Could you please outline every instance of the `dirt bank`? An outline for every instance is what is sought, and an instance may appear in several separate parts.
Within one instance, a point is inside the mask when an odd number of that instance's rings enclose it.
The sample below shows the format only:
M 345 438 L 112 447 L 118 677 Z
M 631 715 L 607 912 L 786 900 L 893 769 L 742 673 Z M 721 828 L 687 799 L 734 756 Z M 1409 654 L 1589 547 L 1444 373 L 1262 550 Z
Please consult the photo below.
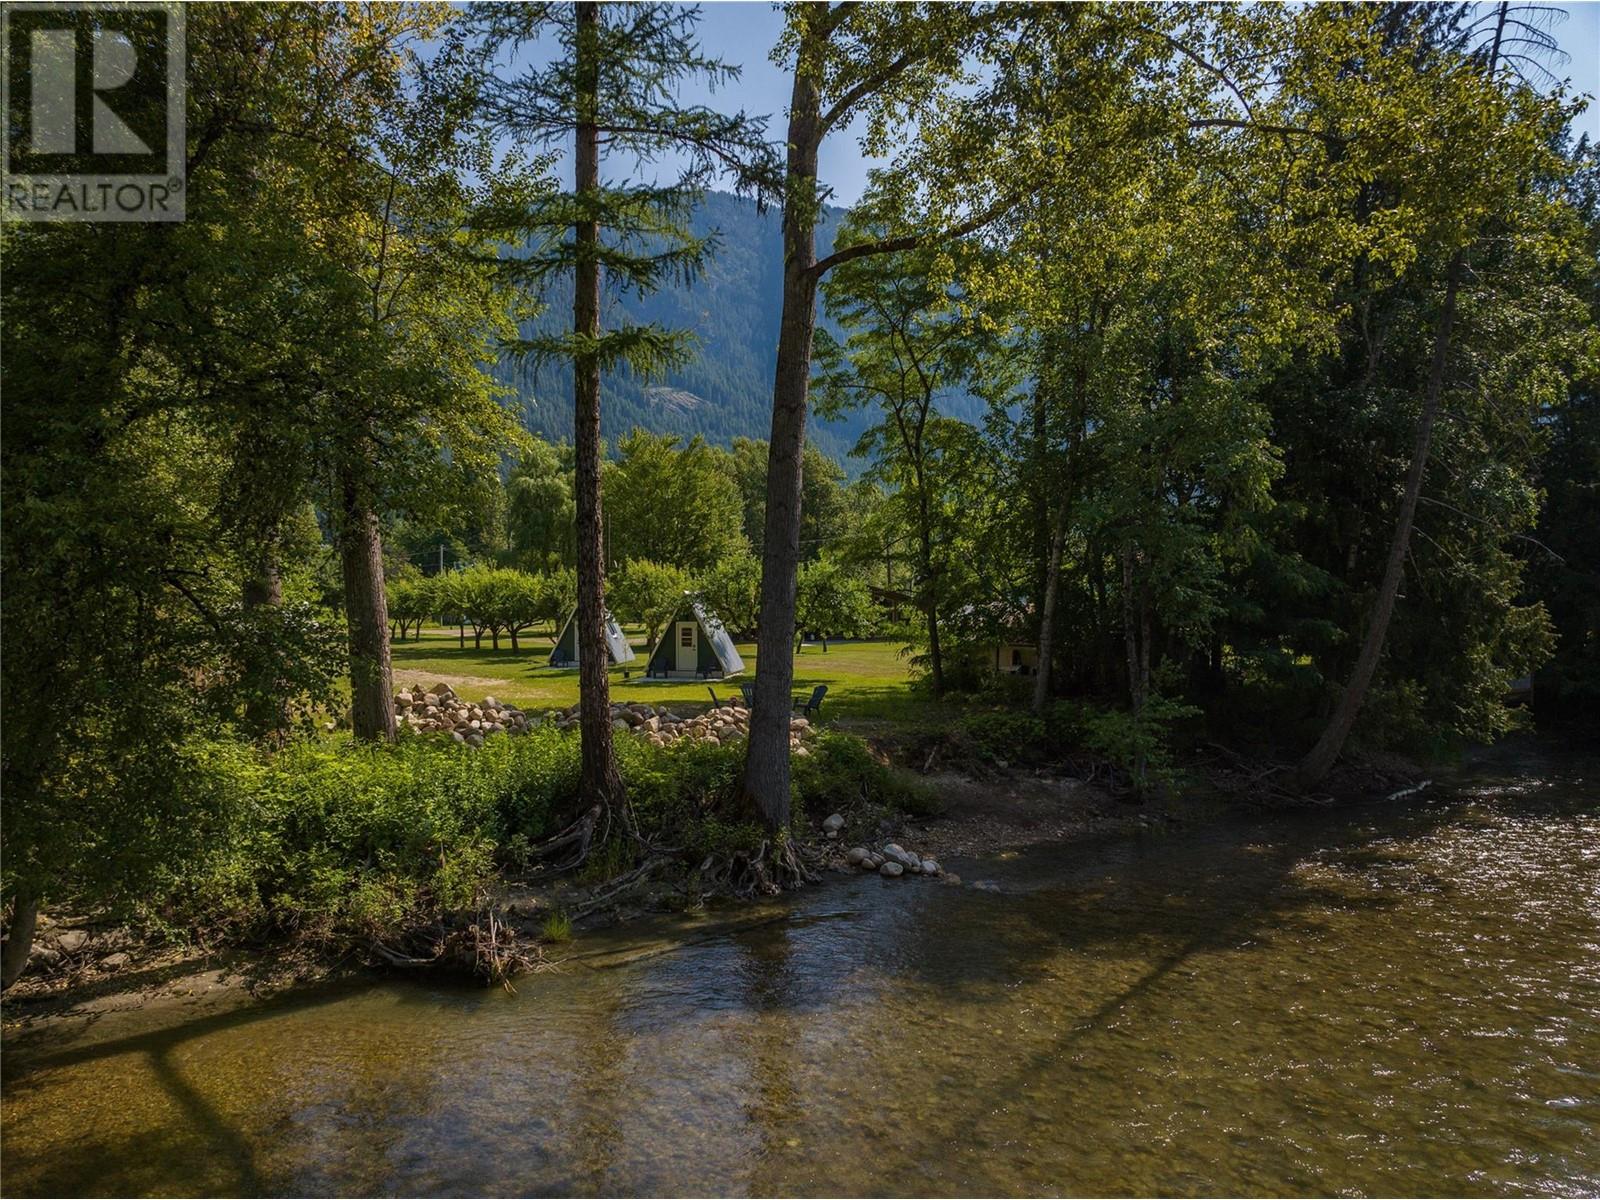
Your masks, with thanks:
M 53 961 L 41 972 L 37 964 L 6 994 L 0 1014 L 7 1037 L 41 1025 L 86 1030 L 108 1014 L 141 1010 L 194 1017 L 271 999 L 292 990 L 369 977 L 372 970 L 351 959 L 331 960 L 305 948 L 283 947 L 215 953 L 142 944 L 118 929 L 98 928 L 88 920 L 57 916 L 42 923 L 39 947 L 52 949 Z M 1162 808 L 1121 804 L 1093 785 L 1044 773 L 1011 773 L 980 780 L 949 771 L 926 776 L 924 781 L 944 807 L 938 816 L 908 819 L 872 830 L 846 828 L 840 841 L 823 844 L 838 861 L 857 840 L 899 837 L 929 856 L 981 858 L 1030 844 L 1061 841 L 1118 828 L 1135 829 L 1170 819 Z M 763 918 L 764 905 L 718 906 L 710 911 L 644 920 L 638 907 L 591 923 L 573 944 L 546 947 L 551 962 L 583 962 L 594 950 L 596 926 L 621 924 L 623 928 L 605 938 L 605 956 L 662 951 L 704 931 L 705 924 Z M 564 905 L 573 886 L 566 882 L 556 889 L 508 888 L 502 900 L 532 933 L 543 915 Z M 836 876 L 826 871 L 821 887 Z

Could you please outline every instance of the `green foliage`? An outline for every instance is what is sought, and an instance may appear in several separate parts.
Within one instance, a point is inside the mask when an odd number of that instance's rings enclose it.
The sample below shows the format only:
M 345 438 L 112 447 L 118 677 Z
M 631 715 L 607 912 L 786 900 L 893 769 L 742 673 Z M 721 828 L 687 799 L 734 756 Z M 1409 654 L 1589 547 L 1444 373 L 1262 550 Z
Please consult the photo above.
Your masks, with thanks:
M 400 638 L 404 639 L 409 630 L 419 635 L 422 622 L 439 611 L 438 601 L 441 591 L 434 577 L 422 576 L 414 567 L 386 579 L 387 608 L 392 623 L 397 629 Z
M 870 632 L 877 619 L 877 612 L 872 604 L 866 583 L 853 571 L 836 559 L 824 557 L 803 564 L 798 572 L 796 606 L 797 629 L 824 637 L 843 638 L 860 637 Z
M 1083 722 L 1083 747 L 1128 772 L 1138 790 L 1176 787 L 1182 780 L 1182 773 L 1175 767 L 1171 744 L 1171 724 L 1199 715 L 1198 708 L 1156 694 L 1148 697 L 1137 712 L 1109 708 L 1089 711 Z
M 541 924 L 541 937 L 544 941 L 556 943 L 566 943 L 572 940 L 574 931 L 571 917 L 563 912 L 556 912 L 548 915 Z
M 644 626 L 648 643 L 653 647 L 662 629 L 681 607 L 691 584 L 689 575 L 677 567 L 645 559 L 629 559 L 608 581 L 608 604 L 620 622 Z
M 991 710 L 970 713 L 963 716 L 958 725 L 960 736 L 970 744 L 978 757 L 986 761 L 1010 763 L 1035 759 L 1041 750 L 1045 735 L 1045 721 L 1028 713 L 1003 710 Z
M 756 629 L 760 608 L 761 563 L 753 555 L 747 551 L 724 558 L 696 579 L 696 589 L 735 637 L 751 636 Z
M 801 562 L 810 561 L 826 552 L 847 533 L 848 515 L 844 492 L 845 470 L 809 440 L 802 453 L 802 502 L 800 540 Z M 767 441 L 735 436 L 732 441 L 728 460 L 742 500 L 744 534 L 758 558 L 763 547 L 769 447 Z M 819 423 L 826 427 L 827 418 L 819 413 Z M 846 424 L 837 423 L 842 431 Z
M 196 795 L 215 797 L 201 846 L 137 904 L 148 921 L 208 938 L 283 933 L 322 940 L 378 936 L 442 909 L 470 907 L 495 871 L 498 845 L 532 841 L 547 833 L 554 814 L 569 810 L 576 795 L 576 741 L 543 731 L 525 737 L 493 739 L 478 751 L 435 740 L 408 739 L 388 748 L 324 742 L 303 746 L 267 758 L 221 743 L 197 751 L 198 764 L 184 782 Z
M 819 821 L 834 811 L 849 811 L 864 807 L 903 811 L 930 816 L 941 808 L 938 798 L 920 781 L 879 761 L 860 737 L 825 730 L 809 743 L 809 755 L 795 758 L 791 765 L 791 783 L 794 818 L 797 822 L 808 818 Z
M 741 526 L 741 502 L 724 454 L 695 436 L 685 444 L 675 436 L 655 436 L 636 429 L 618 443 L 616 458 L 604 466 L 603 480 L 610 560 L 649 559 L 693 573 L 707 569 L 729 557 L 748 550 Z
M 492 648 L 499 650 L 501 633 L 509 635 L 513 652 L 520 649 L 520 637 L 528 628 L 542 624 L 549 627 L 553 639 L 575 603 L 576 582 L 573 571 L 564 569 L 541 574 L 478 565 L 435 578 L 431 592 L 437 608 L 473 627 L 475 645 L 481 646 L 484 633 L 490 635 Z
M 576 515 L 570 446 L 556 446 L 535 437 L 505 480 L 509 552 L 513 565 L 532 571 L 571 565 L 575 562 L 575 527 Z

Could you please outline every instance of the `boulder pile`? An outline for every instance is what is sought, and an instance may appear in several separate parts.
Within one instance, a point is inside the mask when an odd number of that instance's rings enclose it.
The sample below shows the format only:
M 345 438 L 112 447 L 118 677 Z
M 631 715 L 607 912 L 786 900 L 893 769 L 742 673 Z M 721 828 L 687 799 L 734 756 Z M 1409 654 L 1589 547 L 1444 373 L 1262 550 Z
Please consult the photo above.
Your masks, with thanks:
M 615 703 L 610 707 L 614 729 L 631 732 L 660 747 L 684 739 L 725 745 L 745 739 L 749 734 L 750 709 L 740 704 L 725 704 L 691 717 L 685 717 L 674 713 L 664 706 L 653 706 L 642 703 Z M 789 735 L 791 751 L 798 757 L 807 757 L 810 752 L 805 743 L 816 735 L 810 721 L 803 717 L 791 717 Z M 549 719 L 560 729 L 576 729 L 579 722 L 579 706 L 575 705 L 549 715 Z
M 563 732 L 579 728 L 579 707 L 575 705 L 538 716 L 489 697 L 477 704 L 459 698 L 448 684 L 436 683 L 425 689 L 421 685 L 396 691 L 394 702 L 399 724 L 418 733 L 447 733 L 456 741 L 480 747 L 486 738 L 499 733 L 522 734 L 547 723 Z M 724 705 L 691 717 L 679 716 L 665 707 L 638 703 L 613 703 L 610 710 L 613 727 L 620 732 L 630 732 L 660 747 L 683 739 L 726 745 L 748 737 L 750 713 L 744 705 Z M 789 734 L 791 752 L 803 758 L 811 753 L 806 744 L 817 733 L 808 718 L 791 716 Z
M 864 846 L 853 847 L 846 854 L 846 864 L 864 871 L 872 871 L 890 879 L 904 874 L 938 876 L 943 872 L 937 861 L 906 850 L 896 843 L 890 842 L 875 850 Z
M 448 733 L 454 741 L 480 747 L 486 738 L 501 733 L 525 733 L 540 722 L 516 707 L 487 696 L 480 704 L 460 699 L 446 683 L 436 683 L 425 690 L 420 686 L 396 691 L 394 701 L 397 719 L 401 725 L 414 731 Z

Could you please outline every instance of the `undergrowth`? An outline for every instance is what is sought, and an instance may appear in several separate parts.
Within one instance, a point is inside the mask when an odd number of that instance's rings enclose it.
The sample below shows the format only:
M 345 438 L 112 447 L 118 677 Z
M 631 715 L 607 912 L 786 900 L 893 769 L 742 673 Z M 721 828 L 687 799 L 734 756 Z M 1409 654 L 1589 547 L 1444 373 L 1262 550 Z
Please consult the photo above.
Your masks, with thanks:
M 209 745 L 200 753 L 196 785 L 214 791 L 213 823 L 196 842 L 207 848 L 164 876 L 155 892 L 122 915 L 171 938 L 208 944 L 290 937 L 335 945 L 366 941 L 479 904 L 500 873 L 526 870 L 540 841 L 567 823 L 578 809 L 579 743 L 577 736 L 546 728 L 525 736 L 492 738 L 479 749 L 408 736 L 392 747 L 323 740 L 267 755 L 234 743 Z M 737 807 L 744 748 L 683 741 L 664 747 L 620 737 L 616 746 L 638 839 L 614 836 L 593 847 L 579 874 L 581 883 L 603 883 L 638 864 L 645 845 L 668 848 L 689 864 L 756 851 L 765 840 L 762 828 Z M 934 798 L 913 779 L 878 762 L 859 738 L 824 732 L 793 763 L 793 827 L 797 832 L 836 809 L 932 810 Z

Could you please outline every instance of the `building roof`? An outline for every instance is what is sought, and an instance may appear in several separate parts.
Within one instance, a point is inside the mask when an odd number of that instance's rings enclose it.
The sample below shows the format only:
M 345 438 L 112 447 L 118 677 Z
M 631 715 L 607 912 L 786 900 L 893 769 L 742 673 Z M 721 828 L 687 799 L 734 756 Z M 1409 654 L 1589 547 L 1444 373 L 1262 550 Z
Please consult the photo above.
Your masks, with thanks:
M 710 648 L 725 676 L 742 672 L 745 666 L 731 638 L 720 619 L 697 594 L 685 591 L 683 603 L 668 622 L 668 630 L 684 619 L 686 613 L 691 614 L 702 632 L 704 644 Z M 654 671 L 656 657 L 665 654 L 664 648 L 672 646 L 671 638 L 663 635 L 652 652 L 647 670 Z M 663 670 L 670 672 L 672 668 L 669 662 L 663 662 Z M 676 654 L 675 647 L 670 653 Z
M 604 612 L 604 634 L 611 661 L 616 664 L 631 662 L 637 656 L 612 613 L 607 608 Z M 577 655 L 574 623 L 576 615 L 576 608 L 565 624 L 550 657 L 550 664 L 557 667 L 576 665 Z
M 744 665 L 732 639 L 719 618 L 705 606 L 702 600 L 692 594 L 686 593 L 688 604 L 705 633 L 725 673 L 732 674 L 743 671 Z

